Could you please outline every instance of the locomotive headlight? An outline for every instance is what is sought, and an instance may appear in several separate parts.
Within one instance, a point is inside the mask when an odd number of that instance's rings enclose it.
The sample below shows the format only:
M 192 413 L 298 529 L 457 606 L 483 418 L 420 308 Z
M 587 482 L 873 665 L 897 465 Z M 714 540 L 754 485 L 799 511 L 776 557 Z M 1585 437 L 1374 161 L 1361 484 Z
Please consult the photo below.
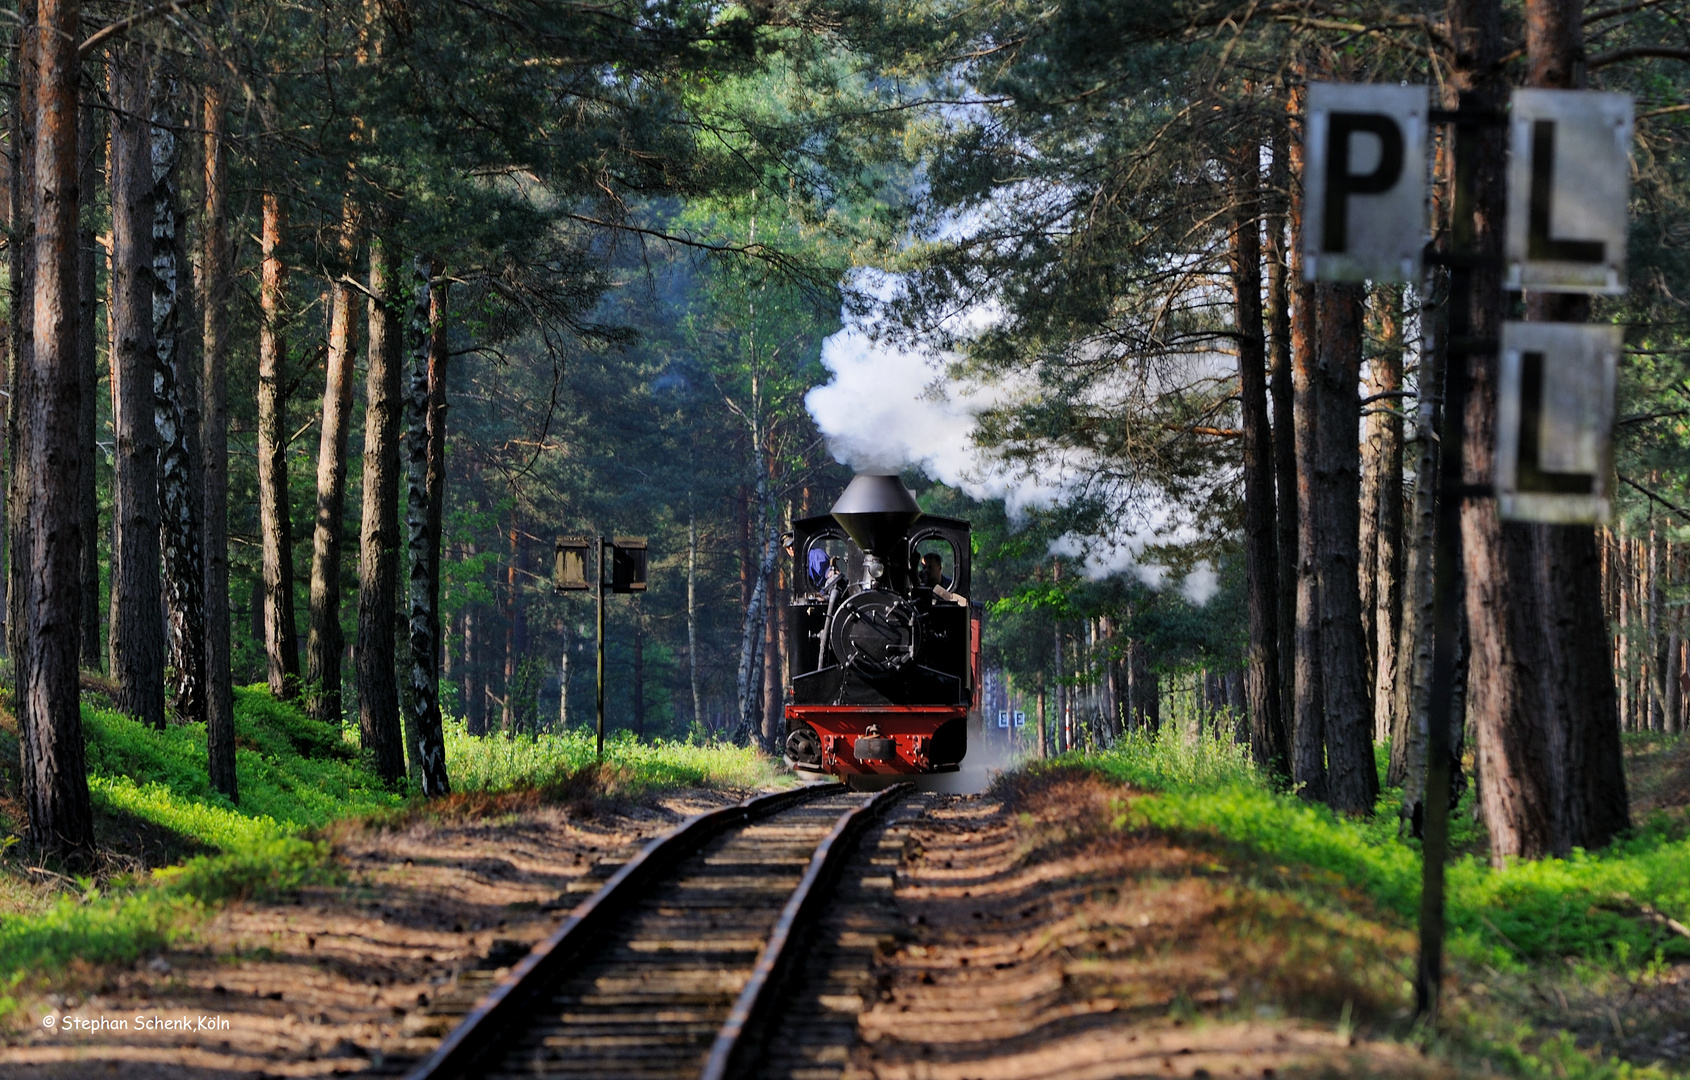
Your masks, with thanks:
M 871 554 L 865 554 L 863 565 L 867 579 L 872 582 L 878 582 L 884 577 L 885 567 L 882 561 L 877 557 Z

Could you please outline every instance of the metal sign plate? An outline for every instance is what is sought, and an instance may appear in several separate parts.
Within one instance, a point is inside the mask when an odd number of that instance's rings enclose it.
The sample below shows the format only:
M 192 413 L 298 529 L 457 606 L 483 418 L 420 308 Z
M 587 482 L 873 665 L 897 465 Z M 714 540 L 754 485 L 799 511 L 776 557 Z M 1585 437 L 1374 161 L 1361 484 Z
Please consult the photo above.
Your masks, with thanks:
M 1307 281 L 1417 281 L 1429 232 L 1427 122 L 1430 97 L 1428 87 L 1366 84 L 1312 83 L 1307 87 L 1304 156 L 1305 196 L 1302 258 Z
M 1607 520 L 1611 498 L 1613 412 L 1617 361 L 1622 342 L 1621 328 L 1613 325 L 1505 322 L 1501 343 L 1494 481 L 1502 518 L 1551 523 L 1593 523 Z
M 592 539 L 587 537 L 560 537 L 556 540 L 553 584 L 556 591 L 561 592 L 592 588 L 590 555 Z
M 1535 289 L 1615 295 L 1626 291 L 1626 245 L 1633 107 L 1631 95 L 1590 91 L 1523 89 L 1513 91 L 1506 235 L 1507 284 L 1510 289 Z
M 1014 727 L 1019 728 L 1024 728 L 1026 724 L 1026 715 L 1024 711 L 1014 711 Z
M 1010 713 L 1006 711 L 999 711 L 997 725 L 1000 728 L 1008 728 L 1010 725 Z

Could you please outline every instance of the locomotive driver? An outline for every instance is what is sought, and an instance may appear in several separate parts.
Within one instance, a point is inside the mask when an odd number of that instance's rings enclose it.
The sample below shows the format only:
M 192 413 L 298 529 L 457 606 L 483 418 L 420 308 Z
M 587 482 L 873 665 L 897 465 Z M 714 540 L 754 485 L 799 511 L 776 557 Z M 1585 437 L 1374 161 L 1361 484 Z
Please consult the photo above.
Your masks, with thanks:
M 963 606 L 967 606 L 967 599 L 949 590 L 953 580 L 944 574 L 942 558 L 939 554 L 930 552 L 923 555 L 921 563 L 921 581 L 923 585 L 929 585 L 937 599 L 957 604 Z

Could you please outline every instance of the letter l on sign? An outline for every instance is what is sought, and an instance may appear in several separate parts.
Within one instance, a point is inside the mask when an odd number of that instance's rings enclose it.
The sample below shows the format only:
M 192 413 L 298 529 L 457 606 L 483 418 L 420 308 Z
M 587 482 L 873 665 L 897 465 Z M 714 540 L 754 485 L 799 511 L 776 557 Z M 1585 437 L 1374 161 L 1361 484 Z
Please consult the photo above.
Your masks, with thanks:
M 1506 238 L 1507 288 L 1617 295 L 1626 291 L 1626 245 L 1633 105 L 1631 95 L 1590 91 L 1523 89 L 1512 92 Z

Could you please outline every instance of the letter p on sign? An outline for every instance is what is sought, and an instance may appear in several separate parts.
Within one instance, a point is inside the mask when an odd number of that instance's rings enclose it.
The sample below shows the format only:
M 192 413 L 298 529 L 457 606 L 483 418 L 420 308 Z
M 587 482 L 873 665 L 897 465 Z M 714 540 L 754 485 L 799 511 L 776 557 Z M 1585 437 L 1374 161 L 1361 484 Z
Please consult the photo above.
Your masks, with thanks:
M 1426 151 L 1426 124 L 1430 93 L 1425 86 L 1310 83 L 1307 89 L 1304 151 L 1305 185 L 1302 250 L 1305 279 L 1333 281 L 1418 281 L 1429 229 Z

